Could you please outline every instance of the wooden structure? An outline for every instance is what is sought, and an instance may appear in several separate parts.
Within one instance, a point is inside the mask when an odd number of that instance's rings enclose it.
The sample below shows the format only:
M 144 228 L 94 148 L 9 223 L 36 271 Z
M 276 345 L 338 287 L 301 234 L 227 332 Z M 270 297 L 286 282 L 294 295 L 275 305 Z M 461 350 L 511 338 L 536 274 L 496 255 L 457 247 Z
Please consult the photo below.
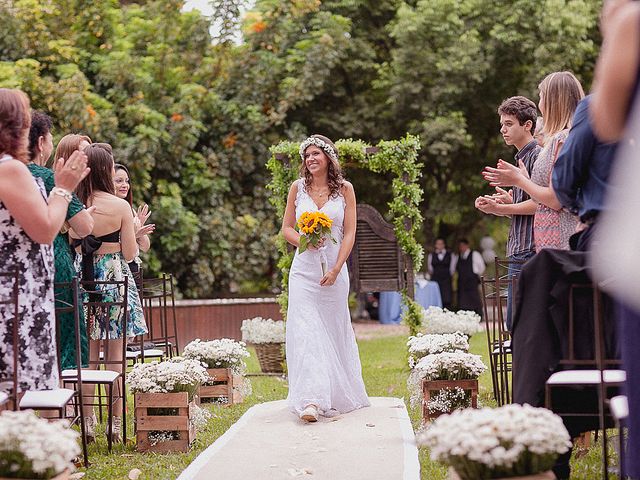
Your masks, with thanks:
M 212 380 L 209 384 L 200 386 L 199 391 L 199 398 L 203 400 L 207 399 L 217 401 L 221 401 L 230 405 L 240 403 L 244 400 L 240 388 L 244 380 L 241 375 L 234 375 L 231 369 L 227 368 L 217 368 L 215 369 L 207 369 L 208 374 Z
M 195 402 L 189 402 L 187 391 L 177 393 L 135 393 L 135 428 L 137 443 L 137 450 L 141 452 L 155 452 L 159 453 L 176 452 L 187 452 L 195 437 L 195 429 L 191 420 L 195 406 Z M 173 438 L 157 442 L 149 438 L 151 432 Z
M 390 291 L 400 291 L 406 288 L 409 297 L 414 299 L 414 277 L 412 261 L 409 255 L 403 252 L 399 245 L 392 225 L 384 220 L 381 214 L 372 206 L 365 204 L 357 204 L 357 227 L 355 244 L 350 257 L 349 264 L 352 288 L 356 293 Z
M 442 412 L 430 413 L 428 409 L 428 404 L 433 393 L 446 389 L 453 389 L 457 387 L 471 394 L 471 408 L 477 408 L 478 384 L 478 379 L 468 379 L 466 380 L 433 380 L 429 381 L 423 380 L 422 422 L 436 418 L 446 412 Z

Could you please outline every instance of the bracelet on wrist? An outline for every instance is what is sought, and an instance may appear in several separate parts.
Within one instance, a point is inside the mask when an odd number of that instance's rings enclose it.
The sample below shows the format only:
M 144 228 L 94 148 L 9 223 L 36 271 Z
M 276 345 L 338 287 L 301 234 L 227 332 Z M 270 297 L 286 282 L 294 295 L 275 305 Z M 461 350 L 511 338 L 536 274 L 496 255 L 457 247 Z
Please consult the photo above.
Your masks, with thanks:
M 51 195 L 55 195 L 63 197 L 67 202 L 68 203 L 70 203 L 72 199 L 72 193 L 67 190 L 60 187 L 54 187 L 51 191 Z

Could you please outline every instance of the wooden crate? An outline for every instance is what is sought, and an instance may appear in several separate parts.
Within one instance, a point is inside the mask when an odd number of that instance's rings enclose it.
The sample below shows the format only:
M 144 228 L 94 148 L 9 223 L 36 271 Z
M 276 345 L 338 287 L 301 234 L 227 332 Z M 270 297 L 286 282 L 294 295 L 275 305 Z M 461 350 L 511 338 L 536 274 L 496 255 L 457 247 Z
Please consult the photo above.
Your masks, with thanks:
M 444 389 L 451 389 L 458 387 L 471 394 L 471 408 L 477 408 L 478 384 L 478 379 L 474 380 L 432 380 L 430 381 L 424 380 L 422 386 L 423 391 L 422 414 L 423 422 L 434 419 L 443 414 L 443 412 L 430 413 L 428 409 L 428 404 L 433 392 L 437 392 Z
M 135 393 L 135 428 L 137 443 L 137 450 L 141 452 L 154 452 L 158 453 L 175 452 L 187 452 L 195 437 L 195 430 L 190 421 L 193 415 L 193 411 L 196 406 L 195 402 L 189 402 L 187 391 L 177 393 Z M 179 439 L 164 441 L 154 444 L 148 439 L 151 431 L 178 432 Z M 152 410 L 159 408 L 176 410 L 175 414 L 169 415 L 158 415 Z
M 201 385 L 199 391 L 199 399 L 212 399 L 218 401 L 222 400 L 229 404 L 235 404 L 240 403 L 244 400 L 240 389 L 244 380 L 242 376 L 233 374 L 231 369 L 227 368 L 220 368 L 216 369 L 206 369 L 209 375 L 215 383 L 215 385 Z

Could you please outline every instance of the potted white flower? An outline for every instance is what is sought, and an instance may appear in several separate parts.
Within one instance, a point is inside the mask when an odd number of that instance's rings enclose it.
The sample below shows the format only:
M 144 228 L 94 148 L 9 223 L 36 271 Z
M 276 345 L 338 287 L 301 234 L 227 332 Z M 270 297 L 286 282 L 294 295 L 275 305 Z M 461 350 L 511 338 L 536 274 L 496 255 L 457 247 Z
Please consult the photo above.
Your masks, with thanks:
M 429 334 L 443 334 L 460 332 L 470 337 L 476 333 L 480 332 L 482 328 L 480 324 L 482 318 L 476 312 L 470 311 L 462 311 L 454 312 L 431 305 L 428 309 L 424 310 L 422 325 L 424 331 Z
M 447 352 L 463 351 L 467 352 L 469 349 L 468 337 L 461 332 L 447 334 L 426 334 L 418 333 L 417 336 L 410 336 L 407 343 L 409 355 L 408 359 L 410 368 L 413 368 L 418 361 L 426 355 Z
M 46 479 L 63 480 L 68 479 L 71 472 L 74 468 L 73 460 L 82 452 L 78 444 L 79 433 L 69 428 L 67 421 L 49 421 L 38 417 L 31 411 L 5 411 L 0 414 L 0 479 Z
M 129 385 L 134 394 L 135 410 L 135 427 L 138 450 L 144 452 L 148 451 L 159 452 L 187 452 L 195 438 L 197 427 L 203 425 L 212 414 L 197 405 L 197 392 L 201 384 L 209 381 L 209 375 L 200 361 L 178 357 L 167 361 L 136 364 L 127 376 Z
M 242 402 L 244 397 L 251 393 L 251 386 L 249 380 L 243 377 L 246 373 L 246 364 L 244 359 L 250 355 L 244 342 L 239 342 L 232 339 L 225 338 L 208 341 L 203 341 L 196 339 L 188 344 L 184 349 L 182 354 L 184 358 L 199 361 L 206 365 L 209 380 L 200 386 L 198 395 L 201 400 L 210 399 L 230 404 Z
M 498 408 L 469 409 L 456 411 L 449 415 L 441 416 L 422 432 L 417 435 L 417 443 L 430 449 L 431 459 L 450 465 L 450 480 L 475 480 L 508 478 L 529 479 L 552 479 L 556 477 L 550 471 L 558 455 L 566 453 L 571 446 L 570 437 L 560 417 L 543 408 L 536 408 L 526 405 L 511 404 Z
M 261 317 L 255 317 L 255 318 L 244 320 L 241 327 L 243 341 L 254 346 L 262 371 L 266 373 L 283 373 L 284 367 L 285 321 L 275 321 L 271 319 L 265 319 Z
M 451 411 L 433 406 L 429 409 L 430 404 L 434 401 L 441 405 L 446 405 L 448 400 L 452 409 L 469 406 L 477 407 L 478 378 L 487 368 L 480 356 L 460 351 L 430 354 L 420 359 L 415 365 L 407 381 L 408 387 L 411 394 L 410 402 L 413 407 L 422 404 L 423 420 L 430 419 Z M 460 401 L 458 388 L 466 393 L 464 401 Z

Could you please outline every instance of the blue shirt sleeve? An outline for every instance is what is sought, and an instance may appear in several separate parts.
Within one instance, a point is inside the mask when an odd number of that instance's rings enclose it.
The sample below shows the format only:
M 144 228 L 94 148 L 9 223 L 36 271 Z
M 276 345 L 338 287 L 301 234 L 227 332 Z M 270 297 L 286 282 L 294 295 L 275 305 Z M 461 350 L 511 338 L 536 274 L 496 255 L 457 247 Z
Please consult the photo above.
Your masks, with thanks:
M 560 203 L 573 213 L 577 214 L 579 209 L 578 196 L 581 185 L 586 181 L 593 152 L 596 145 L 596 140 L 590 124 L 588 113 L 588 98 L 584 98 L 579 104 L 574 114 L 573 125 L 559 154 L 552 173 L 552 182 L 555 193 Z

